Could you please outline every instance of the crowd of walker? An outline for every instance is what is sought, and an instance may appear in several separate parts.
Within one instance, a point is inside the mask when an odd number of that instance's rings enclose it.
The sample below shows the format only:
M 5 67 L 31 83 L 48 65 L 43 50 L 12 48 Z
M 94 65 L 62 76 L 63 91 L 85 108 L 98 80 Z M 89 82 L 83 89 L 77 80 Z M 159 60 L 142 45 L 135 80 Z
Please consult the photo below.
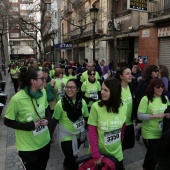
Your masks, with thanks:
M 119 63 L 115 70 L 113 61 L 106 65 L 104 60 L 98 61 L 96 60 L 92 63 L 85 59 L 82 67 L 79 62 L 69 62 L 61 58 L 60 64 L 57 68 L 56 63 L 44 62 L 40 65 L 34 58 L 29 61 L 24 63 L 11 63 L 8 70 L 16 93 L 11 99 L 4 116 L 4 124 L 9 127 L 15 129 L 16 143 L 18 154 L 22 161 L 23 165 L 26 170 L 45 170 L 48 162 L 50 151 L 50 146 L 53 139 L 53 132 L 57 133 L 57 139 L 64 155 L 64 159 L 63 166 L 64 170 L 124 170 L 123 155 L 124 150 L 134 148 L 135 140 L 142 140 L 147 149 L 143 164 L 143 170 L 166 170 L 170 169 L 170 157 L 169 153 L 170 149 L 170 133 L 168 123 L 170 124 L 170 112 L 169 101 L 170 97 L 169 86 L 169 78 L 168 68 L 164 65 L 145 65 L 136 58 L 131 69 L 124 59 Z M 79 146 L 84 143 L 89 143 L 89 150 L 87 154 L 88 159 L 84 160 L 84 163 L 79 165 L 76 161 L 79 155 Z M 135 131 L 133 127 L 140 123 L 142 126 Z

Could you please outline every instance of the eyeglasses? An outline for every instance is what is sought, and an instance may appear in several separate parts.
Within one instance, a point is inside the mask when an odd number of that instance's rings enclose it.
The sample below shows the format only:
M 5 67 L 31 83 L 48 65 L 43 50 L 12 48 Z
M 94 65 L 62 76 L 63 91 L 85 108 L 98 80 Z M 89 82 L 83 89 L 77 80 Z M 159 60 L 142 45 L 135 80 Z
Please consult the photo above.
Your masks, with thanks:
M 46 79 L 43 77 L 39 78 L 35 78 L 37 79 L 41 79 L 43 81 Z
M 95 76 L 95 73 L 89 74 L 91 77 L 92 75 Z
M 164 89 L 164 86 L 162 85 L 158 85 L 154 87 L 157 89 L 161 89 L 160 88 Z
M 71 90 L 75 90 L 77 88 L 74 86 L 65 86 L 66 91 L 67 90 L 70 89 Z

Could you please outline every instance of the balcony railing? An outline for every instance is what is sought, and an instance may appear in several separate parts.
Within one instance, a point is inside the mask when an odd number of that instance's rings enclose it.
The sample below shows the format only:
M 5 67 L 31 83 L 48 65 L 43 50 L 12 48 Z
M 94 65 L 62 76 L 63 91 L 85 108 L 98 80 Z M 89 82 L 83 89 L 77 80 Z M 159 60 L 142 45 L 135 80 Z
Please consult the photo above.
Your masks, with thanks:
M 85 36 L 92 35 L 93 31 L 93 23 L 89 23 L 88 25 L 87 23 L 87 26 L 85 30 L 83 32 L 82 36 Z M 79 37 L 80 35 L 80 28 L 75 28 L 77 29 L 72 30 L 70 34 L 71 38 L 71 39 L 75 39 Z
M 74 7 L 76 7 L 85 1 L 86 0 L 73 0 L 72 5 Z
M 170 1 L 168 0 L 156 0 L 149 2 L 148 7 L 148 22 L 154 23 L 159 22 L 165 21 L 170 19 Z

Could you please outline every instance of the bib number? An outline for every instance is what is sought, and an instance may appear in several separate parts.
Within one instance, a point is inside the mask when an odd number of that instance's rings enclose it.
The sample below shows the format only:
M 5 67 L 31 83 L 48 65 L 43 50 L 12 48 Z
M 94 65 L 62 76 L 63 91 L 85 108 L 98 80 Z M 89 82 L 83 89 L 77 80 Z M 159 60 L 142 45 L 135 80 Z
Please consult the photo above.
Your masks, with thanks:
M 163 126 L 163 121 L 161 121 L 163 120 L 159 121 L 159 130 L 161 130 L 162 132 Z
M 75 122 L 74 123 L 74 127 L 76 131 L 77 129 L 77 131 L 82 129 L 84 126 L 84 121 L 83 117 L 79 119 Z
M 90 93 L 90 98 L 95 99 L 93 100 L 98 100 L 98 94 L 96 93 Z
M 104 141 L 105 145 L 113 144 L 114 143 L 118 141 L 120 141 L 121 137 L 121 129 L 116 129 L 118 130 L 114 130 L 110 132 L 105 132 L 104 135 Z
M 48 129 L 47 126 L 41 125 L 37 127 L 33 132 L 34 136 L 36 136 L 42 133 Z

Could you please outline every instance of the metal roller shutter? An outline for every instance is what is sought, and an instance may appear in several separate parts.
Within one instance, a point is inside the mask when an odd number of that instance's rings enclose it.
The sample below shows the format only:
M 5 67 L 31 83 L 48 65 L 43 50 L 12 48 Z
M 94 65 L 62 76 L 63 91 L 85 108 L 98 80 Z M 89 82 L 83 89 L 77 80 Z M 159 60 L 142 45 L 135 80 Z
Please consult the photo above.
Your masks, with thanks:
M 168 67 L 169 71 L 170 74 L 170 38 L 160 38 L 159 54 L 158 63 L 161 65 L 165 65 Z

